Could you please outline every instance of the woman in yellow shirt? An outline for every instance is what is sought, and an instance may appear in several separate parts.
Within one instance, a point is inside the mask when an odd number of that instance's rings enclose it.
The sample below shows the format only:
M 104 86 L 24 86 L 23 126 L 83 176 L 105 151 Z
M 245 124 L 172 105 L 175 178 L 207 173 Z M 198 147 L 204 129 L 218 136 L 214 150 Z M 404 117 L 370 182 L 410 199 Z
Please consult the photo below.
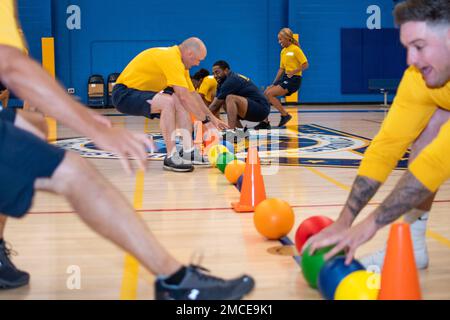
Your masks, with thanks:
M 287 112 L 277 97 L 281 97 L 288 96 L 299 90 L 301 84 L 303 71 L 309 67 L 307 58 L 301 49 L 298 42 L 294 37 L 292 30 L 288 28 L 282 28 L 278 35 L 278 41 L 282 48 L 283 48 L 280 55 L 280 66 L 273 84 L 268 87 L 264 93 L 271 104 L 273 106 L 281 113 L 281 118 L 278 126 L 281 127 L 285 125 L 293 117 L 287 113 Z M 258 124 L 254 129 L 270 129 L 270 125 L 268 118 Z

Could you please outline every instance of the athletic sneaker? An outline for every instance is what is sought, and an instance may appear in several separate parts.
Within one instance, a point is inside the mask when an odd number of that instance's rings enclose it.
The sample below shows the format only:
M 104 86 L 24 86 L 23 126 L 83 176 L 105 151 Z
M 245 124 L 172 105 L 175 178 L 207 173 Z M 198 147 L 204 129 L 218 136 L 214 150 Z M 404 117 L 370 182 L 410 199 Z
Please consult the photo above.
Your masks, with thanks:
M 0 289 L 7 289 L 20 287 L 28 284 L 30 277 L 28 273 L 20 270 L 16 268 L 10 259 L 10 255 L 16 254 L 3 240 L 0 244 Z
M 282 114 L 280 120 L 278 127 L 281 127 L 288 123 L 292 118 L 293 117 L 289 114 L 284 116 Z
M 417 268 L 419 269 L 427 269 L 429 262 L 427 247 L 426 242 L 426 225 L 428 217 L 428 213 L 414 222 L 410 224 L 411 237 L 413 245 L 415 259 Z M 382 249 L 370 255 L 363 257 L 360 261 L 367 269 L 371 266 L 375 266 L 381 270 L 383 266 L 385 257 L 386 249 Z
M 180 152 L 180 157 L 181 157 L 185 160 L 192 163 L 194 165 L 210 165 L 210 164 L 207 158 L 200 154 L 200 152 L 197 148 L 193 148 L 192 151 L 188 152 L 187 153 L 182 150 Z
M 184 160 L 185 159 L 181 158 L 178 152 L 176 152 L 170 157 L 166 156 L 164 159 L 163 168 L 165 170 L 177 172 L 190 172 L 194 170 L 194 166 L 193 166 L 192 162 Z
M 263 121 L 261 122 L 252 129 L 256 130 L 260 130 L 261 129 L 266 130 L 270 130 L 271 128 L 270 122 L 267 122 Z
M 250 136 L 250 134 L 247 127 L 242 128 L 230 129 L 229 129 L 222 133 L 222 139 L 228 141 L 232 143 L 238 143 L 241 141 L 243 141 Z
M 196 265 L 191 265 L 186 268 L 186 273 L 182 281 L 177 285 L 167 284 L 164 277 L 158 277 L 155 283 L 155 300 L 237 300 L 241 299 L 250 292 L 251 292 L 255 283 L 252 277 L 246 275 L 230 280 L 226 280 L 212 276 L 207 274 L 208 270 Z

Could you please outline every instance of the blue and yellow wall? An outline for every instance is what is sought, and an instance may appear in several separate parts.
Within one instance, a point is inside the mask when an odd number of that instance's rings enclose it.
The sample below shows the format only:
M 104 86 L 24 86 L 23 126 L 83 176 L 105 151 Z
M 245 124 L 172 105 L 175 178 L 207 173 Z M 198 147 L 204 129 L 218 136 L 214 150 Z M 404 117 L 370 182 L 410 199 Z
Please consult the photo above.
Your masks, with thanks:
M 67 88 L 75 88 L 75 94 L 86 102 L 88 76 L 92 74 L 101 74 L 106 78 L 110 73 L 120 72 L 133 57 L 143 49 L 154 46 L 168 46 L 176 44 L 190 36 L 197 36 L 204 40 L 208 48 L 208 55 L 201 67 L 210 68 L 213 62 L 219 59 L 226 59 L 234 70 L 249 77 L 260 87 L 270 85 L 278 69 L 280 48 L 277 39 L 277 33 L 283 27 L 287 26 L 299 33 L 301 45 L 310 62 L 310 69 L 305 73 L 299 100 L 304 103 L 374 102 L 382 99 L 379 94 L 343 92 L 343 88 L 355 81 L 364 81 L 368 77 L 379 77 L 374 74 L 364 74 L 369 64 L 376 73 L 377 67 L 385 59 L 385 55 L 373 54 L 372 60 L 356 59 L 354 65 L 355 69 L 345 73 L 354 75 L 348 79 L 342 79 L 342 67 L 352 66 L 352 61 L 341 61 L 342 43 L 341 29 L 364 29 L 374 34 L 381 30 L 367 30 L 366 21 L 372 15 L 366 12 L 369 5 L 377 5 L 381 10 L 381 29 L 393 28 L 392 10 L 397 0 L 342 0 L 338 1 L 320 0 L 230 0 L 218 2 L 207 0 L 186 1 L 134 0 L 123 1 L 115 0 L 19 0 L 19 13 L 30 48 L 31 55 L 41 61 L 41 37 L 55 37 L 56 75 Z M 70 25 L 73 5 L 80 9 L 80 28 L 70 29 Z M 354 48 L 357 55 L 375 51 L 380 43 L 365 43 L 361 40 L 359 45 L 366 46 L 364 50 Z M 400 74 L 405 65 L 397 62 L 391 68 L 394 75 Z M 387 72 L 380 69 L 381 76 Z M 398 43 L 393 50 L 398 50 Z M 379 61 L 374 64 L 373 59 Z

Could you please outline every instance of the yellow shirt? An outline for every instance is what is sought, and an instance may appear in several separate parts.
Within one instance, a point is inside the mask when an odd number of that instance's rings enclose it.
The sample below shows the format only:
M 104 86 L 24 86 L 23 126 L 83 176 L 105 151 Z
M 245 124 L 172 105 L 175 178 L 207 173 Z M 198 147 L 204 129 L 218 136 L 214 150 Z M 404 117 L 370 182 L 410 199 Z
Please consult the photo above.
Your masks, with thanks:
M 21 50 L 25 50 L 25 44 L 23 39 L 19 32 L 19 24 L 17 20 L 16 9 L 16 5 L 15 1 L 11 0 L 0 0 L 0 45 L 5 45 L 15 47 Z
M 410 66 L 405 72 L 392 106 L 380 130 L 366 151 L 358 172 L 359 175 L 365 176 L 381 182 L 385 181 L 412 142 L 416 139 L 425 127 L 438 107 L 450 111 L 450 80 L 444 87 L 433 89 L 427 88 L 419 70 Z M 450 178 L 450 120 L 442 126 L 436 138 L 427 146 L 421 152 L 410 165 L 409 169 L 415 177 L 431 191 L 436 191 L 440 185 Z
M 203 79 L 203 80 L 198 90 L 198 93 L 204 95 L 206 101 L 211 102 L 213 100 L 217 90 L 217 82 L 214 77 L 215 76 L 208 76 Z
M 147 49 L 136 56 L 125 68 L 117 80 L 116 84 L 123 84 L 130 88 L 145 91 L 159 92 L 169 86 L 178 86 L 186 88 L 191 91 L 195 90 L 190 78 L 189 71 L 185 67 L 182 61 L 180 49 L 177 45 L 170 47 L 164 47 Z
M 301 49 L 296 45 L 292 44 L 288 47 L 282 49 L 280 56 L 280 68 L 284 69 L 286 73 L 298 69 L 300 69 L 303 64 L 307 62 L 307 58 Z M 301 70 L 294 75 L 303 75 Z

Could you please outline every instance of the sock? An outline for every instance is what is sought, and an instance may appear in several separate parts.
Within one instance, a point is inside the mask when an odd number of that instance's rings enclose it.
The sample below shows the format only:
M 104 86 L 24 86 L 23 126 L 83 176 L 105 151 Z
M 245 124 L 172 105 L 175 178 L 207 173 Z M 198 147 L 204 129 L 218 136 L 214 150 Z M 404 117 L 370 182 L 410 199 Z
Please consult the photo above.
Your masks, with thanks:
M 189 148 L 191 149 L 183 149 L 183 153 L 190 153 L 194 151 L 194 147 Z
M 183 266 L 173 274 L 168 277 L 165 281 L 168 284 L 173 285 L 179 285 L 184 278 L 186 273 L 186 268 L 187 267 Z

